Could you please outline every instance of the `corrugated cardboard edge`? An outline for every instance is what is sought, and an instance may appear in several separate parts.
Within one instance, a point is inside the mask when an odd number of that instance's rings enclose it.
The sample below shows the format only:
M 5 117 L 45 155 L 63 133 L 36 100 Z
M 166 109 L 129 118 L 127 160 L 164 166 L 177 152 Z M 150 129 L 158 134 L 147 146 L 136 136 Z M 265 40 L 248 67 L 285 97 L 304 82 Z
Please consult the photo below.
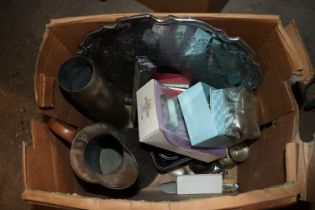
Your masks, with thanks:
M 314 142 L 304 142 L 300 139 L 299 134 L 299 116 L 297 113 L 295 124 L 295 135 L 296 133 L 295 141 L 286 145 L 286 174 L 287 182 L 296 181 L 300 183 L 303 188 L 301 187 L 300 200 L 306 200 L 315 202 L 315 195 L 312 195 L 314 192 L 315 180 L 312 173 L 315 171 L 315 164 L 312 164 L 312 160 L 315 160 L 314 146 Z M 295 67 L 296 71 L 292 73 L 290 80 L 294 82 L 298 81 L 306 84 L 310 81 L 314 74 L 313 68 L 310 62 L 306 49 L 300 36 L 298 32 L 297 27 L 294 20 L 284 27 L 279 26 L 280 32 L 283 36 L 284 39 L 287 44 L 291 59 L 295 63 Z M 298 110 L 298 106 L 295 102 L 295 109 Z
M 41 88 L 39 88 L 40 84 L 40 78 L 36 75 L 41 75 L 37 72 L 39 72 L 38 65 L 38 64 L 42 50 L 43 49 L 47 39 L 48 38 L 49 30 L 46 24 L 46 27 L 41 44 L 40 43 L 39 51 L 36 62 L 36 67 L 34 77 L 34 88 L 35 100 L 37 104 L 38 107 L 41 107 L 44 102 L 42 102 L 40 93 L 39 92 L 41 91 L 37 91 Z
M 306 200 L 313 203 L 315 202 L 315 181 L 314 177 L 315 171 L 315 151 L 314 142 L 310 143 L 312 144 L 306 145 L 305 146 L 306 155 L 307 153 L 311 154 L 308 156 L 311 157 L 309 161 L 310 161 L 309 164 L 308 169 L 306 174 L 307 178 L 306 183 L 307 188 L 306 191 Z
M 291 142 L 286 144 L 285 152 L 286 168 L 286 182 L 292 182 L 297 180 L 298 165 L 299 149 L 299 144 L 295 142 Z
M 25 165 L 26 159 L 26 151 L 27 143 L 24 141 L 22 141 L 22 157 L 21 161 L 22 167 L 22 188 L 24 189 L 28 189 L 27 182 L 26 173 L 27 175 L 26 171 L 27 170 L 26 168 L 26 163 Z
M 40 108 L 53 108 L 54 104 L 54 94 L 55 78 L 50 76 L 48 76 L 42 73 L 40 73 L 39 76 L 39 91 L 36 91 L 37 98 L 36 98 Z
M 309 173 L 311 169 L 311 158 L 314 157 L 314 142 L 307 143 L 309 142 L 304 142 L 300 139 L 299 130 L 299 113 L 296 111 L 294 123 L 293 129 L 294 128 L 293 132 L 294 138 L 293 136 L 292 142 L 286 143 L 285 154 L 286 176 L 286 182 L 288 183 L 293 182 L 299 184 L 300 188 L 299 195 L 299 200 L 307 200 L 309 187 L 310 187 L 308 181 Z M 296 102 L 293 103 L 295 110 L 298 110 L 298 106 Z M 291 97 L 293 98 L 293 94 L 291 93 Z
M 297 57 L 301 60 L 302 64 L 302 69 L 295 74 L 298 78 L 298 80 L 304 82 L 305 84 L 309 82 L 313 76 L 314 72 L 306 49 L 301 38 L 299 33 L 297 29 L 297 25 L 293 19 L 290 23 L 285 26 L 285 30 L 290 38 L 295 47 L 297 52 L 295 55 Z
M 74 194 L 68 194 L 56 193 L 32 190 L 25 190 L 22 195 L 22 199 L 53 206 L 83 209 L 104 209 L 105 206 L 107 210 L 137 210 L 141 209 L 160 210 L 191 210 L 192 206 L 196 209 L 227 209 L 246 208 L 255 209 L 270 208 L 296 202 L 296 194 L 300 191 L 300 187 L 298 183 L 287 183 L 287 184 L 262 190 L 258 190 L 233 196 L 223 196 L 204 199 L 198 199 L 176 202 L 158 202 L 138 201 L 134 201 L 119 199 L 107 199 L 107 200 L 89 197 L 84 197 Z
M 297 131 L 297 136 L 295 141 L 287 144 L 286 147 L 286 152 L 285 156 L 286 162 L 286 174 L 287 182 L 294 182 L 299 183 L 301 187 L 299 195 L 300 195 L 300 200 L 308 200 L 309 194 L 308 196 L 309 187 L 314 186 L 308 183 L 309 176 L 313 177 L 314 175 L 310 175 L 311 159 L 314 154 L 313 148 L 314 143 L 312 141 L 311 143 L 303 142 L 299 137 Z
M 290 64 L 294 67 L 295 71 L 291 72 L 291 76 L 290 81 L 294 83 L 295 82 L 300 81 L 304 83 L 306 83 L 310 81 L 313 76 L 314 73 L 313 68 L 310 62 L 306 49 L 300 36 L 297 30 L 297 27 L 294 21 L 294 20 L 284 27 L 279 23 L 278 27 L 278 31 L 279 35 L 281 35 L 284 45 L 289 53 L 289 57 L 291 62 Z
M 151 14 L 155 16 L 155 17 L 162 18 L 171 15 L 179 17 L 187 17 L 203 19 L 204 18 L 210 19 L 215 18 L 230 19 L 247 19 L 258 20 L 269 21 L 274 23 L 278 23 L 280 19 L 278 15 L 267 15 L 245 14 L 240 14 L 218 13 L 164 13 L 148 13 L 146 14 Z M 118 14 L 95 15 L 90 16 L 72 17 L 57 19 L 52 19 L 48 25 L 46 26 L 51 27 L 55 27 L 53 26 L 72 24 L 78 22 L 82 23 L 87 22 L 94 22 L 92 23 L 99 22 L 115 22 L 117 18 L 119 18 L 131 16 L 135 15 L 144 14 L 142 13 L 126 13 L 120 14 L 122 13 Z
M 295 74 L 303 69 L 303 67 L 301 59 L 297 56 L 298 52 L 295 45 L 293 43 L 291 39 L 279 21 L 278 27 L 276 29 L 277 32 L 281 38 L 283 45 L 288 53 L 287 55 L 289 59 L 290 65 L 292 66 L 293 72 L 288 72 L 289 74 L 287 75 L 290 75 Z

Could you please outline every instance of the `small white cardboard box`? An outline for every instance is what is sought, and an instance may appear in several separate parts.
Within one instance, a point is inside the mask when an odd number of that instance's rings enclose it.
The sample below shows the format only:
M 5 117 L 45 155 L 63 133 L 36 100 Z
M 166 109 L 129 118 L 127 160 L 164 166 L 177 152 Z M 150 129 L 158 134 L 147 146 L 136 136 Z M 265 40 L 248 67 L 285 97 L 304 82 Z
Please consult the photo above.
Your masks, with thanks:
M 137 104 L 138 116 L 139 132 L 139 136 L 140 142 L 160 148 L 180 154 L 187 156 L 206 162 L 210 162 L 218 159 L 225 156 L 225 149 L 220 150 L 216 149 L 210 152 L 209 153 L 209 149 L 205 151 L 198 149 L 192 149 L 194 148 L 184 150 L 177 147 L 172 144 L 166 139 L 164 131 L 161 127 L 159 123 L 159 118 L 158 114 L 157 103 L 156 88 L 160 88 L 159 83 L 155 80 L 151 80 L 137 91 Z
M 222 193 L 223 189 L 223 181 L 222 174 L 197 174 L 195 175 L 187 175 L 177 176 L 177 194 L 199 194 Z

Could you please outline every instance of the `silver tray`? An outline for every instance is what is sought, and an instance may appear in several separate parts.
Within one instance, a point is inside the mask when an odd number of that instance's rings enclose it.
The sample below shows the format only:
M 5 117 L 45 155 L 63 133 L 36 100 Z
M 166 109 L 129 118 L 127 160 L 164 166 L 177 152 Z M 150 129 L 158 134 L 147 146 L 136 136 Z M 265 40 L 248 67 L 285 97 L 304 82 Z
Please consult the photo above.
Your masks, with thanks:
M 188 74 L 192 79 L 193 83 L 201 81 L 216 88 L 223 88 L 235 86 L 243 86 L 250 90 L 255 89 L 259 84 L 261 80 L 261 72 L 258 64 L 254 62 L 254 52 L 246 43 L 239 38 L 231 38 L 226 35 L 223 30 L 215 28 L 203 21 L 189 18 L 178 18 L 173 16 L 169 16 L 163 19 L 158 19 L 150 15 L 138 15 L 118 19 L 114 25 L 109 25 L 103 26 L 98 30 L 87 34 L 80 45 L 80 54 L 89 58 L 99 67 L 111 86 L 116 95 L 125 103 L 130 104 L 132 96 L 133 75 L 136 56 L 146 56 L 150 58 L 160 71 L 174 72 Z

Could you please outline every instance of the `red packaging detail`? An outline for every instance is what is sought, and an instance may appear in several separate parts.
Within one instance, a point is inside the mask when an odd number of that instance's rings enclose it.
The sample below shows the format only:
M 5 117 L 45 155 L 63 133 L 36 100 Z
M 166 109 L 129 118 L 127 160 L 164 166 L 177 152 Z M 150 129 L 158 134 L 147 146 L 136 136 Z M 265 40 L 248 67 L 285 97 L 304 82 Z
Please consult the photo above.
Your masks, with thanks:
M 184 74 L 163 73 L 155 73 L 152 78 L 156 80 L 160 83 L 164 85 L 164 86 L 176 88 L 182 88 L 186 89 L 189 88 L 191 82 L 191 78 Z

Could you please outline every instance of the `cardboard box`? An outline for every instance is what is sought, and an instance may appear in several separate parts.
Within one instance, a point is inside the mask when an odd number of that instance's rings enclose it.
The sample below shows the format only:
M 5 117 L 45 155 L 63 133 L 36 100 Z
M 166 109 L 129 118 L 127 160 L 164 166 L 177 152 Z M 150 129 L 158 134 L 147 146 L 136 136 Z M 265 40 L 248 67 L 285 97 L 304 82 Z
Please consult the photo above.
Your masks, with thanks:
M 221 158 L 226 155 L 225 149 L 195 149 L 190 146 L 190 142 L 186 128 L 184 124 L 184 120 L 181 114 L 178 102 L 176 98 L 172 101 L 178 105 L 177 110 L 174 103 L 171 109 L 173 112 L 171 116 L 176 119 L 172 119 L 169 121 L 176 121 L 177 126 L 176 130 L 169 129 L 167 124 L 162 124 L 165 122 L 166 114 L 162 114 L 163 104 L 161 100 L 161 95 L 165 96 L 158 81 L 152 79 L 150 81 L 137 91 L 137 100 L 138 122 L 140 142 L 167 150 L 203 161 L 210 162 Z M 169 104 L 165 104 L 166 108 Z
M 69 161 L 69 147 L 54 136 L 47 127 L 45 121 L 33 119 L 31 123 L 32 144 L 23 143 L 23 188 L 22 199 L 36 204 L 71 209 L 110 209 L 142 210 L 147 209 L 170 210 L 207 209 L 211 208 L 222 209 L 263 209 L 286 205 L 296 202 L 298 199 L 305 200 L 308 193 L 315 189 L 306 186 L 314 186 L 313 174 L 314 164 L 309 165 L 312 154 L 312 145 L 301 141 L 298 134 L 298 108 L 288 81 L 293 74 L 297 80 L 312 78 L 312 69 L 305 55 L 304 48 L 295 26 L 291 24 L 285 29 L 281 24 L 278 16 L 270 15 L 240 14 L 181 14 L 174 14 L 174 16 L 197 18 L 207 22 L 215 27 L 224 29 L 229 36 L 239 36 L 251 46 L 256 53 L 256 61 L 260 64 L 264 75 L 262 83 L 255 93 L 258 99 L 260 125 L 276 120 L 277 122 L 262 130 L 262 137 L 251 145 L 251 153 L 248 159 L 237 167 L 237 178 L 240 189 L 240 194 L 234 196 L 222 195 L 200 198 L 192 196 L 167 195 L 159 190 L 158 184 L 162 179 L 158 180 L 135 196 L 128 199 L 111 199 L 97 193 L 94 188 L 85 188 L 74 174 Z M 80 127 L 84 126 L 90 123 L 86 118 L 75 110 L 63 97 L 57 84 L 53 82 L 46 83 L 41 77 L 56 78 L 59 67 L 64 61 L 76 53 L 78 49 L 78 45 L 86 33 L 99 29 L 101 25 L 113 24 L 117 18 L 135 14 L 111 14 L 104 15 L 68 18 L 53 20 L 47 25 L 38 56 L 34 81 L 35 95 L 39 113 L 49 117 L 53 117 Z M 154 16 L 162 18 L 170 14 L 156 14 Z

